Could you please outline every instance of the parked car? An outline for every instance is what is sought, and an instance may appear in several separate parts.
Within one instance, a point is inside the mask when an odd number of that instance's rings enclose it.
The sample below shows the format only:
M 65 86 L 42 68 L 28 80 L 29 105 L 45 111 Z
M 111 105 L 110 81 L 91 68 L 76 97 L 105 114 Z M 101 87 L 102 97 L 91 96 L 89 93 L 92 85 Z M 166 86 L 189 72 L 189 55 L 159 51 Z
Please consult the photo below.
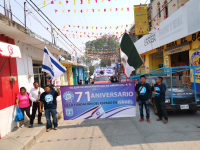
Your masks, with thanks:
M 197 92 L 197 102 L 195 102 L 195 91 L 191 89 L 185 88 L 183 84 L 178 80 L 174 77 L 172 78 L 172 82 L 173 90 L 172 88 L 173 99 L 173 103 L 171 100 L 171 77 L 169 76 L 162 76 L 163 78 L 163 82 L 166 86 L 167 89 L 165 94 L 165 98 L 166 110 L 169 111 L 177 111 L 186 110 L 191 113 L 196 113 L 197 111 L 200 107 L 200 93 Z M 151 103 L 153 106 L 154 113 L 157 114 L 157 110 L 154 99 L 155 99 L 155 92 L 153 92 L 152 95 L 152 99 Z M 153 83 L 154 83 L 155 85 L 157 76 L 152 76 L 151 78 Z M 146 77 L 146 82 L 150 84 L 151 86 L 151 82 L 149 76 Z
M 109 80 L 109 76 L 98 76 L 94 78 L 94 84 L 106 84 L 111 83 L 110 78 Z
M 120 82 L 131 82 L 131 80 L 126 78 L 125 74 L 121 74 L 120 77 Z

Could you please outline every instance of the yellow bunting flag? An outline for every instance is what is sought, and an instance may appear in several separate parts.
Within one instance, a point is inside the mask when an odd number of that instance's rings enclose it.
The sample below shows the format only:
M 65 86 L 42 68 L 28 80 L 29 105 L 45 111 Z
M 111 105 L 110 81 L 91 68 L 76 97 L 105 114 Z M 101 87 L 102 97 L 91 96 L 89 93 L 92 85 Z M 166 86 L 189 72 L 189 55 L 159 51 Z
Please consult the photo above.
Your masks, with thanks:
M 46 3 L 46 1 L 43 1 L 44 6 Z
M 158 7 L 158 5 L 156 5 L 156 10 Z
M 74 13 L 76 13 L 76 10 L 74 10 Z
M 76 4 L 76 0 L 74 0 L 74 6 Z
M 104 2 L 104 0 L 101 1 Z
M 65 28 L 65 27 L 66 26 L 62 27 Z
M 84 29 L 84 26 L 82 26 L 82 29 Z
M 98 12 L 100 12 L 100 9 L 98 9 Z
M 73 27 L 76 27 L 74 24 Z
M 101 28 L 102 30 L 102 27 Z
M 61 1 L 59 1 L 59 4 L 61 4 Z
M 121 25 L 121 28 L 123 28 L 123 25 Z
M 112 28 L 110 25 L 110 30 Z
M 123 8 L 121 8 L 121 11 L 123 11 Z
M 110 7 L 110 11 L 112 11 L 112 9 Z
M 88 12 L 88 9 L 86 9 L 86 12 Z
M 56 29 L 54 28 L 53 28 L 54 30 Z
M 88 4 L 90 4 L 90 0 L 88 0 Z
M 131 32 L 130 29 L 129 32 Z
M 64 12 L 66 11 L 62 10 L 63 13 L 66 13 Z
M 92 28 L 93 30 L 93 27 Z
M 181 4 L 178 4 L 179 7 Z
M 147 8 L 145 5 L 144 9 L 146 10 Z
M 171 6 L 169 5 L 168 3 L 167 7 Z
M 130 27 L 132 27 L 132 24 L 130 24 Z

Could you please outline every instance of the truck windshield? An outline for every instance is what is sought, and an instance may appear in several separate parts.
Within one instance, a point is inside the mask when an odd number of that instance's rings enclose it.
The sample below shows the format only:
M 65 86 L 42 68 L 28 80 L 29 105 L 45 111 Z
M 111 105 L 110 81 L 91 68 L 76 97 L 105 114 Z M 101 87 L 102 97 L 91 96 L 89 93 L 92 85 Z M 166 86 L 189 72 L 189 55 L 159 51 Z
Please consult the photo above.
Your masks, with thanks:
M 96 77 L 95 81 L 109 81 L 109 78 L 106 76 L 102 76 L 104 77 Z
M 184 87 L 182 83 L 178 80 L 176 78 L 172 78 L 172 83 L 173 87 L 177 87 L 182 88 Z M 163 84 L 165 84 L 167 88 L 170 88 L 171 86 L 171 78 L 163 78 Z

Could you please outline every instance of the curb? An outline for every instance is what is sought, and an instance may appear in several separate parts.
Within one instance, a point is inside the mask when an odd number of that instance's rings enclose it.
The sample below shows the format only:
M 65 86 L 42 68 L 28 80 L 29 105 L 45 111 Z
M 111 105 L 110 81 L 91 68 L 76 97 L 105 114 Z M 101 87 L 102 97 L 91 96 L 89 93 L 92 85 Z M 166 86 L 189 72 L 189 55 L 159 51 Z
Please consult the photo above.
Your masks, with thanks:
M 46 132 L 46 126 L 45 126 L 37 132 L 35 134 L 32 138 L 33 139 L 31 139 L 24 144 L 21 148 L 19 146 L 19 150 L 29 150 L 37 141 L 41 136 L 42 134 Z M 63 110 L 62 110 L 56 115 L 61 115 L 63 112 Z

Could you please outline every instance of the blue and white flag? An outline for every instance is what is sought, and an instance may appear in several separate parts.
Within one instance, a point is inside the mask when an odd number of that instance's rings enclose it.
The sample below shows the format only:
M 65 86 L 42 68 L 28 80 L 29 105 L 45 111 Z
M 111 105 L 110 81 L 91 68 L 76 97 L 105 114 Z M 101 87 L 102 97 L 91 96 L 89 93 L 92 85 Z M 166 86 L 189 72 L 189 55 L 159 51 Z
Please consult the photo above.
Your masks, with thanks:
M 42 71 L 48 73 L 49 73 L 52 78 L 52 81 L 54 81 L 59 78 L 62 74 L 66 72 L 66 68 L 60 64 L 60 62 L 50 53 L 46 47 L 44 49 L 44 53 L 42 67 Z

